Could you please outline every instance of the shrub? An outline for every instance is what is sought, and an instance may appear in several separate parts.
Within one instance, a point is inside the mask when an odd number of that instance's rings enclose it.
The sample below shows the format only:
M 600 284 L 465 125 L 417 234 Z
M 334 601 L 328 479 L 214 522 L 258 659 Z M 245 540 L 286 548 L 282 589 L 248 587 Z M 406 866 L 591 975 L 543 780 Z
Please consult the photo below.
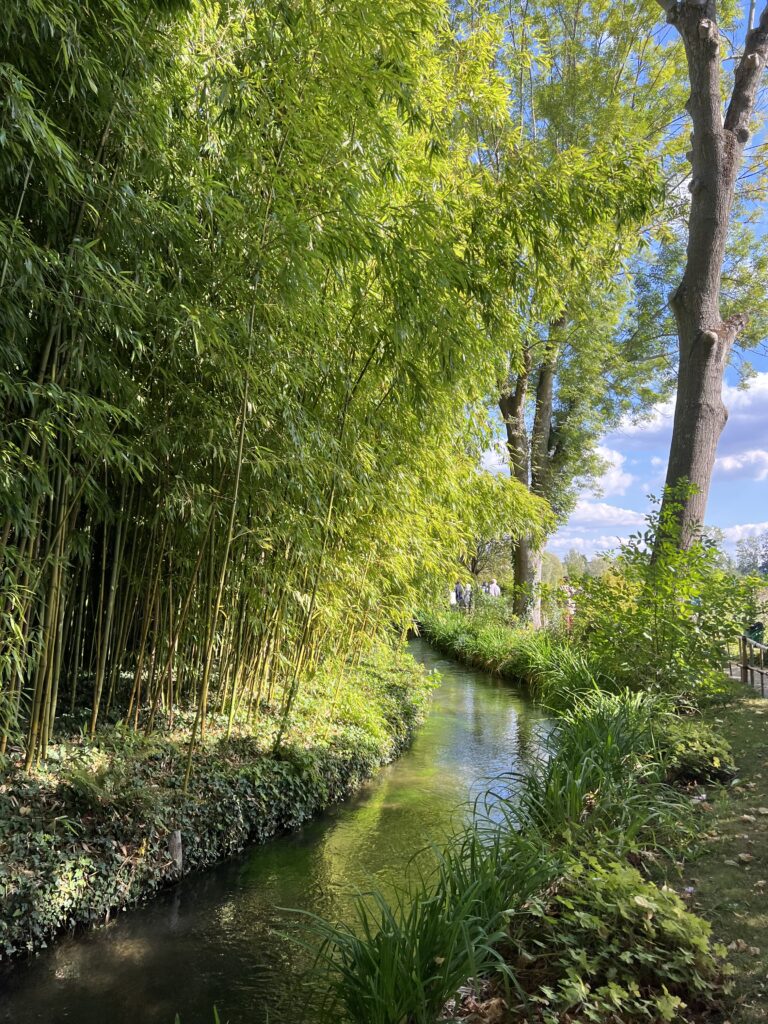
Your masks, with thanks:
M 721 980 L 721 969 L 710 941 L 710 925 L 687 911 L 676 894 L 644 880 L 635 868 L 617 861 L 602 862 L 588 854 L 569 862 L 562 876 L 550 890 L 528 902 L 523 911 L 511 920 L 508 960 L 518 965 L 517 980 L 546 1023 L 566 1020 L 628 1022 L 671 1021 L 687 1019 L 682 1011 L 708 1003 Z
M 675 716 L 667 719 L 660 731 L 659 741 L 664 754 L 668 780 L 674 782 L 697 782 L 706 783 L 727 781 L 736 773 L 731 745 L 709 725 L 695 718 Z
M 599 578 L 582 577 L 579 583 L 576 620 L 577 638 L 604 676 L 622 685 L 704 697 L 727 687 L 723 667 L 727 646 L 754 616 L 754 581 L 729 572 L 722 564 L 722 556 L 713 541 L 701 536 L 686 550 L 678 549 L 678 530 L 674 505 L 663 513 L 654 510 L 647 518 L 648 527 L 621 547 L 612 569 Z
M 141 738 L 119 727 L 101 729 L 94 739 L 52 745 L 45 770 L 30 775 L 14 765 L 4 776 L 0 820 L 0 958 L 40 948 L 57 930 L 104 917 L 112 909 L 134 903 L 178 876 L 168 854 L 168 835 L 177 829 L 182 833 L 185 871 L 198 869 L 236 853 L 248 842 L 259 842 L 299 825 L 331 803 L 345 797 L 404 747 L 420 719 L 434 683 L 411 658 L 389 648 L 371 654 L 358 666 L 346 666 L 333 688 L 326 678 L 323 691 L 308 685 L 295 703 L 293 724 L 278 758 L 271 751 L 280 709 L 262 709 L 258 734 L 226 737 L 226 718 L 195 751 L 192 792 L 182 793 L 186 747 L 170 734 Z

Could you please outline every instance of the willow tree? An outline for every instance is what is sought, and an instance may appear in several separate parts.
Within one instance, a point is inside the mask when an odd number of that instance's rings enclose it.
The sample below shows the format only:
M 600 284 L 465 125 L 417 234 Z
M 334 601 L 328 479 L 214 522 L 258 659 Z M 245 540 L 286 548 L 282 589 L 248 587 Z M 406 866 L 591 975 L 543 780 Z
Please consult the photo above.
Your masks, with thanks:
M 747 324 L 749 309 L 740 309 L 723 319 L 720 306 L 723 267 L 738 176 L 755 118 L 755 107 L 768 54 L 768 6 L 764 7 L 755 27 L 750 26 L 730 84 L 725 106 L 722 68 L 725 57 L 715 0 L 659 0 L 669 22 L 682 37 L 691 92 L 686 107 L 693 126 L 689 156 L 691 167 L 686 259 L 682 280 L 668 298 L 675 317 L 679 347 L 679 364 L 675 410 L 664 502 L 673 503 L 679 523 L 681 544 L 686 547 L 702 528 L 718 441 L 728 416 L 721 396 L 724 374 L 733 345 Z M 683 499 L 678 486 L 686 481 L 690 490 Z

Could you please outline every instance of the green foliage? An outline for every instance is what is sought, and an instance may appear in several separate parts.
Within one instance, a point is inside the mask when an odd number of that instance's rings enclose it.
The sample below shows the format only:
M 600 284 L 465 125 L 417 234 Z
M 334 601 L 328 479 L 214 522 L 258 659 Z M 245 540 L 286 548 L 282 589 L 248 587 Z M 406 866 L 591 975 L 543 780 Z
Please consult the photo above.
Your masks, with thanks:
M 709 1001 L 722 980 L 722 970 L 710 943 L 710 925 L 687 911 L 677 894 L 644 880 L 635 868 L 617 861 L 600 859 L 587 854 L 571 861 L 553 887 L 533 900 L 512 921 L 510 933 L 510 959 L 521 965 L 518 981 L 526 992 L 536 1018 L 550 1024 L 565 1020 L 640 1022 L 649 1021 L 682 1021 Z
M 477 829 L 470 828 L 438 856 L 434 875 L 413 885 L 392 905 L 379 894 L 358 901 L 356 919 L 351 926 L 335 926 L 313 918 L 316 937 L 320 940 L 317 964 L 322 982 L 331 985 L 331 1000 L 326 1006 L 327 1020 L 337 1020 L 340 1009 L 347 1020 L 369 1024 L 433 1024 L 445 1004 L 468 978 L 481 976 L 489 971 L 507 969 L 496 948 L 504 939 L 510 910 L 528 898 L 552 870 L 535 845 L 497 833 L 490 842 Z
M 575 697 L 573 705 L 559 720 L 542 756 L 525 774 L 518 798 L 510 811 L 525 834 L 539 833 L 547 844 L 579 849 L 603 845 L 617 854 L 628 854 L 659 847 L 680 847 L 690 835 L 691 814 L 685 799 L 665 783 L 665 756 L 656 734 L 660 724 L 669 714 L 664 704 L 650 695 L 625 691 L 610 695 L 597 690 L 584 697 Z
M 676 693 L 689 700 L 725 690 L 724 666 L 728 643 L 741 634 L 746 623 L 753 621 L 755 580 L 739 577 L 722 567 L 717 546 L 706 537 L 699 538 L 685 551 L 678 546 L 677 504 L 671 501 L 663 515 L 657 510 L 647 516 L 648 527 L 621 547 L 611 570 L 598 579 L 582 577 L 579 582 L 576 622 L 578 641 L 604 674 L 622 685 Z
M 669 199 L 662 188 L 647 195 L 647 205 L 636 204 L 634 222 L 620 216 L 592 226 L 581 235 L 581 255 L 576 261 L 566 254 L 557 273 L 558 289 L 530 290 L 524 310 L 523 355 L 511 350 L 500 389 L 512 474 L 551 503 L 558 517 L 567 518 L 584 483 L 595 485 L 605 466 L 599 447 L 600 438 L 625 415 L 637 415 L 667 391 L 672 381 L 666 354 L 651 328 L 640 330 L 634 313 L 632 276 L 626 264 L 639 252 Z M 685 147 L 675 120 L 685 96 L 683 70 L 657 32 L 658 6 L 655 0 L 553 3 L 548 0 L 515 1 L 502 7 L 489 3 L 478 6 L 492 8 L 505 27 L 501 57 L 507 77 L 512 118 L 544 166 L 556 173 L 562 153 L 642 140 L 632 155 L 642 168 L 678 166 Z M 489 160 L 500 166 L 517 155 L 496 132 L 486 142 Z M 459 4 L 470 24 L 478 4 Z M 533 578 L 517 583 L 531 589 Z M 636 183 L 626 182 L 628 196 Z
M 483 606 L 474 614 L 468 616 L 454 611 L 443 612 L 431 610 L 419 614 L 419 629 L 432 644 L 460 660 L 500 675 L 514 682 L 524 683 L 533 698 L 555 712 L 569 707 L 578 696 L 600 689 L 611 690 L 617 687 L 587 651 L 572 643 L 568 635 L 508 625 L 503 602 L 497 601 Z
M 738 541 L 736 547 L 736 559 L 737 569 L 741 574 L 754 577 L 759 576 L 768 577 L 768 531 L 763 531 L 752 537 L 743 538 Z
M 658 732 L 658 741 L 663 752 L 667 777 L 670 781 L 707 783 L 724 782 L 733 777 L 736 770 L 730 745 L 724 737 L 718 734 L 712 726 L 693 716 L 671 716 L 666 719 Z
M 6 774 L 0 811 L 0 951 L 4 957 L 41 948 L 60 929 L 103 918 L 111 911 L 136 902 L 179 877 L 168 855 L 168 836 L 176 829 L 181 831 L 185 872 L 199 869 L 239 852 L 248 842 L 263 842 L 283 830 L 295 828 L 329 804 L 344 798 L 405 746 L 422 719 L 433 683 L 408 656 L 382 649 L 360 666 L 338 667 L 335 701 L 327 688 L 301 695 L 280 757 L 273 756 L 270 744 L 279 726 L 279 708 L 264 711 L 264 736 L 226 738 L 226 716 L 195 755 L 196 794 L 182 792 L 185 752 L 178 733 L 139 738 L 129 729 L 102 729 L 93 740 L 53 746 L 45 771 L 29 775 L 17 770 Z
M 10 0 L 0 31 L 0 316 L 5 330 L 0 369 L 4 414 L 0 450 L 1 747 L 23 738 L 28 768 L 42 760 L 67 708 L 87 719 L 91 734 L 104 718 L 152 728 L 186 718 L 194 740 L 215 713 L 254 726 L 263 699 L 290 715 L 298 692 L 328 658 L 362 652 L 369 638 L 406 625 L 417 600 L 441 583 L 454 558 L 485 530 L 539 534 L 552 519 L 519 485 L 476 472 L 487 440 L 485 396 L 520 325 L 521 297 L 554 294 L 563 264 L 580 262 L 583 236 L 598 225 L 633 226 L 659 188 L 632 139 L 564 151 L 545 166 L 509 121 L 508 77 L 498 59 L 504 36 L 490 11 L 461 31 L 442 0 L 397 0 L 332 9 L 315 0 L 269 8 L 247 3 Z M 477 154 L 487 133 L 503 134 L 512 158 L 499 178 Z

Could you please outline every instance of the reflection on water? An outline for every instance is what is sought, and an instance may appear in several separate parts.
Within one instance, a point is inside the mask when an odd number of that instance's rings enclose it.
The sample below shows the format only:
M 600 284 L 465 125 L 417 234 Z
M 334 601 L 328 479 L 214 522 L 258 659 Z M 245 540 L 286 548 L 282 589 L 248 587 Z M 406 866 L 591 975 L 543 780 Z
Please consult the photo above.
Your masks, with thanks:
M 239 859 L 187 879 L 145 907 L 122 915 L 110 926 L 63 939 L 29 963 L 18 966 L 1 979 L 0 1022 L 72 1022 L 76 1024 L 172 1024 L 177 1012 L 183 1024 L 211 1024 L 214 1003 L 224 1024 L 310 1024 L 313 1018 L 299 984 L 308 958 L 284 933 L 297 925 L 295 916 L 280 908 L 294 907 L 339 920 L 350 920 L 353 893 L 376 886 L 388 892 L 401 885 L 414 853 L 439 840 L 467 813 L 470 802 L 485 791 L 488 780 L 518 767 L 530 754 L 545 726 L 540 714 L 513 689 L 485 675 L 443 660 L 421 640 L 411 642 L 416 658 L 443 676 L 428 718 L 410 750 L 356 796 L 295 833 L 251 849 Z

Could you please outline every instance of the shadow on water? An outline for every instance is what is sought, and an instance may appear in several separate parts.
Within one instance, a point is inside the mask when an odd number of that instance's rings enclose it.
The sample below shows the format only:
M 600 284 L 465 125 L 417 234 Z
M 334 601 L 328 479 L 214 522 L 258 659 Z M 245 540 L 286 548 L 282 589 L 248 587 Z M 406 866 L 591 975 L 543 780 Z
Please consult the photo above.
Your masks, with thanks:
M 420 639 L 410 642 L 413 655 L 429 668 L 437 668 L 443 677 L 427 720 L 408 752 L 352 798 L 294 833 L 250 849 L 239 859 L 186 879 L 144 907 L 119 916 L 110 926 L 62 938 L 53 948 L 9 971 L 0 981 L 0 1021 L 27 1024 L 33 1022 L 87 1024 L 172 1024 L 177 1012 L 183 1024 L 212 1024 L 212 1005 L 218 1006 L 222 1024 L 311 1024 L 312 1018 L 297 983 L 307 964 L 301 950 L 284 936 L 296 918 L 279 908 L 294 907 L 338 920 L 350 920 L 354 892 L 377 886 L 385 892 L 401 886 L 413 854 L 432 842 L 439 842 L 467 813 L 472 800 L 485 792 L 488 780 L 520 767 L 530 756 L 547 726 L 541 713 L 510 687 L 486 675 L 445 660 Z

